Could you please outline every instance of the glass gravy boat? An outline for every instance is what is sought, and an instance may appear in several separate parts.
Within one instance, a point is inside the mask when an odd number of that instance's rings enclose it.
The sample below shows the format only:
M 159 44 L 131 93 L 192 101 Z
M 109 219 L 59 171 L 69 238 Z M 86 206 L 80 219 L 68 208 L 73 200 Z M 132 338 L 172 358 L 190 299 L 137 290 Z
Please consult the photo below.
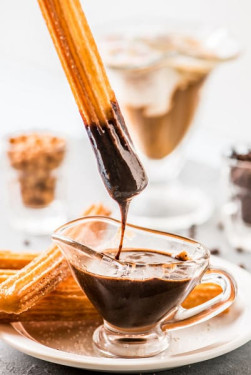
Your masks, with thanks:
M 104 324 L 96 329 L 93 335 L 93 342 L 101 353 L 110 356 L 129 358 L 136 358 L 153 356 L 167 349 L 169 345 L 169 331 L 193 325 L 211 318 L 228 308 L 234 301 L 236 294 L 235 282 L 231 275 L 222 270 L 209 268 L 210 253 L 207 248 L 194 240 L 167 233 L 143 228 L 128 224 L 126 228 L 123 250 L 119 261 L 114 259 L 119 244 L 121 223 L 117 220 L 105 217 L 91 216 L 72 221 L 57 229 L 53 235 L 53 239 L 65 255 L 77 282 L 104 319 Z M 191 309 L 185 309 L 180 305 L 198 283 L 210 283 L 221 285 L 222 293 L 209 301 Z

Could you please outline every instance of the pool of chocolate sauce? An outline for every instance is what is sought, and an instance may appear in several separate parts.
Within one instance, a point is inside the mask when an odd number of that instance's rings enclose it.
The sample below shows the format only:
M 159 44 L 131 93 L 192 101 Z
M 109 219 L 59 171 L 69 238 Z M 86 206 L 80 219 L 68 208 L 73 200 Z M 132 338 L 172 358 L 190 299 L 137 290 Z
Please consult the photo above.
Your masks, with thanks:
M 80 269 L 73 267 L 75 275 L 81 287 L 96 308 L 107 322 L 116 327 L 127 329 L 132 329 L 144 327 L 148 327 L 154 325 L 181 303 L 186 296 L 191 279 L 187 278 L 185 271 L 183 275 L 174 271 L 168 276 L 160 273 L 158 277 L 151 270 L 141 269 L 136 277 L 131 273 L 127 276 L 111 276 L 106 274 L 102 274 L 102 269 L 96 273 L 88 272 L 88 270 Z M 162 264 L 170 264 L 178 261 L 168 254 L 152 250 L 136 249 L 123 249 L 120 260 L 124 262 L 128 262 L 137 264 L 139 268 L 143 265 L 150 264 L 154 267 L 154 265 L 160 269 Z M 116 249 L 112 253 L 116 255 Z M 111 255 L 111 250 L 108 254 Z

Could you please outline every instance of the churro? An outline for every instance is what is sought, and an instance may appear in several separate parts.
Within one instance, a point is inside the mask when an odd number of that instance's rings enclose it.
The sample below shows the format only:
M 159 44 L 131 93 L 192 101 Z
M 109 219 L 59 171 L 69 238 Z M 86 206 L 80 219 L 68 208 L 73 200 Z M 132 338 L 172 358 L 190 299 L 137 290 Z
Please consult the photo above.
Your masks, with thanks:
M 115 96 L 111 88 L 102 62 L 97 49 L 96 45 L 79 1 L 77 0 L 38 0 L 42 12 L 60 59 L 80 112 L 84 120 L 85 124 L 100 123 L 106 123 L 112 112 L 111 101 L 116 101 Z
M 0 311 L 8 313 L 20 313 L 27 310 L 48 293 L 55 289 L 58 284 L 70 274 L 70 270 L 66 261 L 60 250 L 53 244 L 47 251 L 43 252 L 32 260 L 32 261 L 1 284 L 0 289 Z M 85 213 L 85 215 L 105 215 L 109 214 L 108 210 L 101 205 L 92 205 Z M 78 235 L 78 229 L 72 229 L 74 235 Z
M 108 79 L 100 56 L 92 34 L 84 14 L 79 0 L 38 0 L 40 7 L 56 49 L 76 101 L 96 157 L 101 177 L 111 197 L 119 204 L 121 213 L 121 239 L 117 255 L 118 259 L 122 247 L 128 208 L 132 198 L 140 193 L 146 186 L 148 181 L 143 167 L 137 155 L 133 146 L 117 101 Z
M 22 268 L 32 261 L 38 254 L 39 253 L 27 252 L 21 252 L 23 253 L 18 252 L 14 252 L 7 250 L 1 250 L 0 253 L 0 270 L 7 269 L 20 269 Z
M 0 323 L 5 323 L 19 321 L 71 321 L 96 320 L 100 318 L 98 313 L 89 300 L 84 294 L 77 284 L 71 276 L 59 284 L 56 289 L 44 297 L 28 310 L 19 314 L 11 314 L 0 312 Z
M 183 307 L 187 309 L 195 307 L 203 303 L 204 303 L 220 294 L 222 292 L 222 288 L 219 285 L 211 283 L 203 283 L 205 284 L 201 284 L 197 285 L 185 300 L 182 304 Z
M 0 283 L 4 282 L 8 277 L 15 275 L 16 271 L 15 269 L 0 269 Z

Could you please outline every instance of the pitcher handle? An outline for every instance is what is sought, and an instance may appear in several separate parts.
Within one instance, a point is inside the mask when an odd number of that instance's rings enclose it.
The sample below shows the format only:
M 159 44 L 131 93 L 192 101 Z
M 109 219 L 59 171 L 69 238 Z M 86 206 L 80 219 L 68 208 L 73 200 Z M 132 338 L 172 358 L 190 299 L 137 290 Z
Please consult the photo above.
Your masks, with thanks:
M 217 296 L 204 303 L 190 309 L 186 309 L 180 306 L 172 319 L 170 321 L 168 318 L 163 320 L 161 324 L 162 330 L 176 330 L 203 322 L 219 314 L 231 306 L 235 299 L 237 292 L 237 288 L 236 283 L 232 276 L 227 272 L 223 270 L 217 269 L 213 269 L 209 268 L 206 273 L 201 280 L 201 284 L 208 283 L 213 283 L 218 285 L 222 288 L 222 292 Z

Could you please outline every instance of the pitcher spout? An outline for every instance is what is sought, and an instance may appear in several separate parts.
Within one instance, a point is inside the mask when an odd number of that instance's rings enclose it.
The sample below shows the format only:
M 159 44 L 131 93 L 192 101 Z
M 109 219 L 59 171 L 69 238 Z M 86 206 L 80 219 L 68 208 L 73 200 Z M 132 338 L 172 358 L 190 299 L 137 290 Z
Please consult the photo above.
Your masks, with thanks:
M 82 243 L 80 243 L 71 238 L 55 233 L 52 235 L 52 239 L 63 252 L 66 256 L 67 258 L 67 252 L 68 254 L 70 248 L 72 251 L 77 250 L 81 252 L 90 257 L 93 257 L 101 260 L 102 258 L 102 253 L 99 253 L 87 246 Z

